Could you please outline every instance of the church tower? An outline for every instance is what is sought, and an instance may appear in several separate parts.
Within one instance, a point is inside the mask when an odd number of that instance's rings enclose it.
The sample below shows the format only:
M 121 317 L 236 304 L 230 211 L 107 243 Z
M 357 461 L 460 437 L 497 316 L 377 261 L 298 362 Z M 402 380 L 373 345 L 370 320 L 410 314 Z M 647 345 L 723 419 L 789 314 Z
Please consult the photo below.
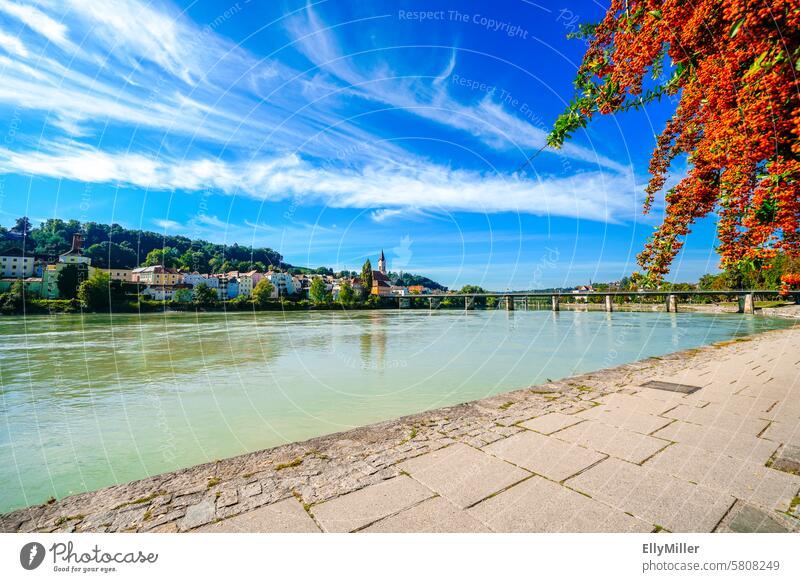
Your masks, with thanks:
M 384 253 L 382 249 L 381 252 L 379 259 L 378 266 L 378 270 L 385 275 L 387 271 L 386 270 L 386 263 Z

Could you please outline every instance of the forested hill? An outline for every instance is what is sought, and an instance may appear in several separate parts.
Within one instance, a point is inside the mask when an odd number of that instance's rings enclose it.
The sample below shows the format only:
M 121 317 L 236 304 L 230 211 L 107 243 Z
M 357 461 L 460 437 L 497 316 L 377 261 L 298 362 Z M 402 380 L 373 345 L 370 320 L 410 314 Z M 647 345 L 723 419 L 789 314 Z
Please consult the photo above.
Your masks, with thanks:
M 173 268 L 210 273 L 257 270 L 263 272 L 271 268 L 280 268 L 295 273 L 335 275 L 332 269 L 325 267 L 314 269 L 296 267 L 284 262 L 281 254 L 270 248 L 252 248 L 236 244 L 222 245 L 198 239 L 192 240 L 183 236 L 171 236 L 149 231 L 127 229 L 117 224 L 108 225 L 92 222 L 82 223 L 76 220 L 49 219 L 35 228 L 27 218 L 18 218 L 11 227 L 0 226 L 0 254 L 19 252 L 24 244 L 26 254 L 52 261 L 71 248 L 72 234 L 79 232 L 83 235 L 83 254 L 91 258 L 93 265 L 102 268 L 134 268 L 138 266 L 161 264 Z M 433 289 L 447 289 L 440 284 L 425 277 L 408 273 L 390 273 L 391 282 L 400 285 L 424 285 Z
M 71 248 L 72 234 L 79 232 L 83 234 L 83 253 L 91 259 L 93 265 L 103 268 L 134 268 L 141 265 L 163 264 L 170 267 L 202 272 L 219 273 L 235 270 L 247 271 L 254 269 L 265 271 L 270 267 L 288 267 L 281 254 L 270 248 L 254 248 L 241 246 L 237 244 L 223 245 L 201 240 L 192 240 L 183 236 L 172 236 L 149 231 L 127 229 L 117 224 L 108 225 L 92 222 L 82 223 L 76 220 L 49 219 L 36 228 L 25 218 L 19 218 L 11 228 L 0 226 L 0 253 L 6 253 L 21 249 L 24 241 L 26 253 L 52 261 Z

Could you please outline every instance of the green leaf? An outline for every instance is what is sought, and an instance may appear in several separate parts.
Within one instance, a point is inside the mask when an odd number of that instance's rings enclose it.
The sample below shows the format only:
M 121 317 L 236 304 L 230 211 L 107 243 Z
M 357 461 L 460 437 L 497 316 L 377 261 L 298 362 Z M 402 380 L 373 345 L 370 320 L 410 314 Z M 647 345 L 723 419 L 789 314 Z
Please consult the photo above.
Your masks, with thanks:
M 659 8 L 659 10 L 654 10 L 648 11 L 648 15 L 649 14 L 655 18 L 660 20 L 662 17 L 662 12 Z
M 732 38 L 736 36 L 744 21 L 744 17 L 742 17 L 733 24 L 730 34 L 731 39 Z

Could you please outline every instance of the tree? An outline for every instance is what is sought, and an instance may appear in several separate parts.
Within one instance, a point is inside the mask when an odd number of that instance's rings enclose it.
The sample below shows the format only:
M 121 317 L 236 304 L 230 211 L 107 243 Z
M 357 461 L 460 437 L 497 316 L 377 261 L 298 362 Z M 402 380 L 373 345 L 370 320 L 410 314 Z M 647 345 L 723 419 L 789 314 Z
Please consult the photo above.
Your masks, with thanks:
M 181 268 L 193 272 L 200 272 L 206 270 L 208 264 L 207 259 L 204 253 L 200 251 L 189 249 L 182 254 L 178 259 L 178 263 Z
M 96 310 L 108 308 L 110 301 L 110 277 L 107 273 L 97 270 L 92 276 L 80 283 L 77 293 L 77 297 L 83 306 L 90 310 Z
M 458 293 L 465 294 L 483 294 L 487 292 L 481 287 L 474 285 L 464 285 Z
M 765 0 L 756 6 L 745 2 L 712 0 L 655 2 L 642 0 L 613 0 L 602 23 L 582 27 L 579 35 L 590 42 L 575 80 L 578 93 L 556 122 L 547 142 L 559 148 L 570 135 L 587 124 L 596 114 L 611 114 L 646 105 L 665 96 L 675 96 L 677 108 L 658 139 L 650 163 L 651 178 L 646 188 L 645 213 L 651 209 L 655 194 L 664 187 L 673 160 L 688 156 L 689 172 L 667 192 L 665 217 L 638 258 L 650 285 L 660 281 L 683 244 L 692 222 L 713 212 L 718 214 L 717 229 L 722 268 L 768 269 L 779 250 L 796 257 L 800 251 L 800 102 L 795 68 L 800 52 L 798 37 L 800 14 L 792 0 Z M 666 80 L 663 74 L 666 58 L 672 59 Z M 650 83 L 647 76 L 662 80 Z
M 312 282 L 309 291 L 309 296 L 313 303 L 318 305 L 330 302 L 330 293 L 327 289 L 327 286 L 324 280 L 320 277 L 315 277 Z
M 350 282 L 344 279 L 340 284 L 339 294 L 338 296 L 339 302 L 343 305 L 352 305 L 355 300 L 355 293 L 352 286 Z
M 364 295 L 368 295 L 372 292 L 373 282 L 372 268 L 371 263 L 368 258 L 362 266 L 361 275 L 361 283 Z
M 192 290 L 186 288 L 182 288 L 175 291 L 173 295 L 173 300 L 177 302 L 186 303 L 191 302 L 193 298 Z
M 21 279 L 16 279 L 11 285 L 8 291 L 0 296 L 0 307 L 3 311 L 12 312 L 19 311 L 24 305 L 26 297 L 26 291 L 24 283 Z
M 101 268 L 112 269 L 120 268 L 123 269 L 131 269 L 137 266 L 137 261 L 136 253 L 129 247 L 106 241 L 101 243 L 94 244 L 90 246 L 83 252 L 84 256 L 89 257 L 93 266 Z
M 21 217 L 16 219 L 14 227 L 12 227 L 11 231 L 22 237 L 26 237 L 30 236 L 31 229 L 31 225 L 30 220 L 26 217 Z
M 252 292 L 252 297 L 255 304 L 260 307 L 265 307 L 271 298 L 274 291 L 274 286 L 270 281 L 270 280 L 264 277 L 259 280 Z
M 88 267 L 82 263 L 76 264 L 69 264 L 63 267 L 58 274 L 57 283 L 59 294 L 62 298 L 73 299 L 76 297 L 80 284 L 88 278 Z
M 214 305 L 217 301 L 217 291 L 209 286 L 204 282 L 201 282 L 195 286 L 193 290 L 193 301 L 197 306 L 204 307 L 208 307 Z
M 166 247 L 154 249 L 149 252 L 148 253 L 144 262 L 144 266 L 162 265 L 166 268 L 174 268 L 178 265 L 180 257 L 177 250 L 173 248 L 165 246 Z

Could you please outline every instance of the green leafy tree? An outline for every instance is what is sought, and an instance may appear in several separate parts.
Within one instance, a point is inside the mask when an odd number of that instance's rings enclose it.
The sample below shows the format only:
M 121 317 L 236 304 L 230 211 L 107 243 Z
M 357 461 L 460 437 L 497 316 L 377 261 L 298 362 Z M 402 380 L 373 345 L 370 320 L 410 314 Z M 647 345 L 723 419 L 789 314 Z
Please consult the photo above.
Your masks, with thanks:
M 369 259 L 367 259 L 362 267 L 361 274 L 362 293 L 366 296 L 370 294 L 372 290 L 373 282 L 372 268 L 371 263 Z
M 202 272 L 208 269 L 208 261 L 206 256 L 203 252 L 196 250 L 190 250 L 185 251 L 179 258 L 178 261 L 179 266 L 183 269 L 192 272 Z
M 162 265 L 167 268 L 175 268 L 179 263 L 180 257 L 176 249 L 169 247 L 164 247 L 151 250 L 147 255 L 144 264 L 144 266 Z
M 274 285 L 266 278 L 261 278 L 253 289 L 252 293 L 252 297 L 254 304 L 260 307 L 265 307 L 271 298 L 274 291 Z
M 126 245 L 122 245 L 105 241 L 105 242 L 94 244 L 85 249 L 83 254 L 91 259 L 92 265 L 96 267 L 110 269 L 120 268 L 123 269 L 131 269 L 137 266 L 137 257 L 135 251 Z
M 8 291 L 0 296 L 0 309 L 7 312 L 15 312 L 21 310 L 24 306 L 26 295 L 25 285 L 21 279 L 16 279 L 11 285 Z
M 108 308 L 110 301 L 111 288 L 110 283 L 110 277 L 107 273 L 97 270 L 92 276 L 80 283 L 77 293 L 77 297 L 81 303 L 86 309 L 93 310 Z
M 183 288 L 175 291 L 173 295 L 173 300 L 177 302 L 186 303 L 191 302 L 193 298 L 192 290 Z
M 314 304 L 318 305 L 328 303 L 330 300 L 330 293 L 327 289 L 325 282 L 321 277 L 315 277 L 312 282 L 309 291 L 310 298 Z
M 350 282 L 346 280 L 343 280 L 340 285 L 338 300 L 343 305 L 352 305 L 355 301 L 355 293 L 352 286 Z
M 208 307 L 214 305 L 217 301 L 217 291 L 209 286 L 203 281 L 194 287 L 193 294 L 193 301 L 195 305 L 202 307 Z
M 80 284 L 88 278 L 88 267 L 84 264 L 69 264 L 62 268 L 58 274 L 57 283 L 57 287 L 59 291 L 59 295 L 63 298 L 68 299 L 73 299 L 76 297 Z
M 458 293 L 467 294 L 481 294 L 486 292 L 482 287 L 474 285 L 464 285 Z

